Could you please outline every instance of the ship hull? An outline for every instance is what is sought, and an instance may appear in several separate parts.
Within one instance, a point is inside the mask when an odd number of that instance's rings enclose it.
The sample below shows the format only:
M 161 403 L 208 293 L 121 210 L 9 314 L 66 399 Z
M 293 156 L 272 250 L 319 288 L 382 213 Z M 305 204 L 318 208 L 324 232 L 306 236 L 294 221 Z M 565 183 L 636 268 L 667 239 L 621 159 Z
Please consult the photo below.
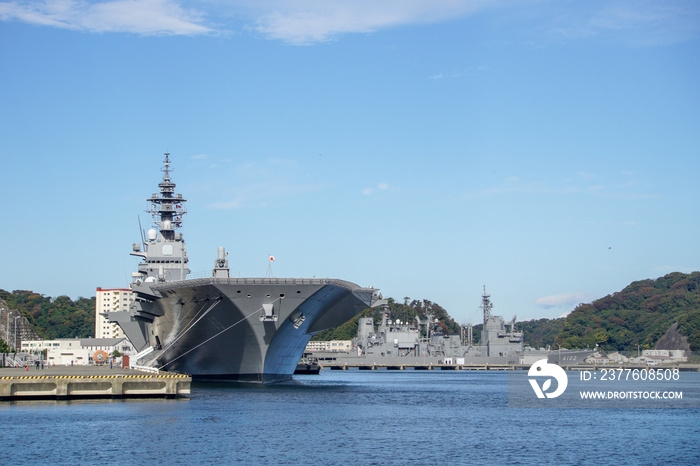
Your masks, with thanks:
M 339 325 L 371 305 L 373 291 L 344 281 L 325 279 L 248 279 L 212 278 L 168 283 L 150 286 L 160 297 L 151 301 L 149 312 L 156 316 L 151 325 L 150 345 L 156 349 L 140 363 L 163 370 L 190 374 L 198 380 L 228 380 L 263 383 L 281 382 L 291 378 L 311 336 L 321 330 Z
M 568 350 L 556 351 L 556 350 L 547 355 L 548 363 L 566 366 L 578 365 L 584 363 L 585 359 L 592 355 L 595 352 L 591 350 Z
M 545 358 L 547 359 L 548 363 L 564 366 L 571 366 L 583 364 L 587 358 L 593 354 L 594 350 L 567 350 L 531 351 L 526 351 L 522 358 L 522 364 L 533 364 L 538 361 Z
M 399 366 L 406 365 L 413 366 L 447 364 L 474 365 L 484 365 L 488 364 L 503 365 L 516 365 L 520 363 L 518 355 L 502 356 L 470 356 L 456 357 L 434 356 L 387 356 L 371 355 L 355 356 L 344 353 L 332 353 L 316 352 L 312 354 L 319 360 L 322 365 L 325 363 L 336 365 L 343 364 L 353 365 L 358 364 L 368 365 L 375 364 L 383 366 Z

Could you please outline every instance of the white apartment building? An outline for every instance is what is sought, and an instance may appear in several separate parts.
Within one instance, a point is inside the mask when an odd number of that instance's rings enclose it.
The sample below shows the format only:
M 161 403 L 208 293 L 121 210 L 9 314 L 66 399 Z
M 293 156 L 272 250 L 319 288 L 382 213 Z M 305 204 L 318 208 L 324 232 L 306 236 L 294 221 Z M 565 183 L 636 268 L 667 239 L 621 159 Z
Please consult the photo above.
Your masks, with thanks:
M 115 323 L 111 323 L 101 314 L 108 312 L 127 311 L 129 307 L 130 303 L 134 301 L 134 295 L 130 289 L 102 289 L 98 287 L 96 291 L 95 328 L 95 338 L 126 338 L 120 327 Z

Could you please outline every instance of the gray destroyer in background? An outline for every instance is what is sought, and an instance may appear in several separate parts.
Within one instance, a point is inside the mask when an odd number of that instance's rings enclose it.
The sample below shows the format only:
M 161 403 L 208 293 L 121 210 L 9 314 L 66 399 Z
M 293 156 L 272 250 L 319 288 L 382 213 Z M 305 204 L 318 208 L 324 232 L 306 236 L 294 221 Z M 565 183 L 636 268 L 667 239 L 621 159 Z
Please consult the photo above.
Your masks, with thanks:
M 492 315 L 492 304 L 485 290 L 482 296 L 483 324 L 480 343 L 474 344 L 472 325 L 463 325 L 459 335 L 446 335 L 434 330 L 437 321 L 429 313 L 423 320 L 416 316 L 414 322 L 391 321 L 387 312 L 383 313 L 381 322 L 376 330 L 373 317 L 359 318 L 357 337 L 352 340 L 352 350 L 348 352 L 336 352 L 316 351 L 310 354 L 322 364 L 379 364 L 389 366 L 443 364 L 456 365 L 479 364 L 510 365 L 531 364 L 540 359 L 547 358 L 553 363 L 561 362 L 570 365 L 581 364 L 593 351 L 586 350 L 535 350 L 525 346 L 523 332 L 516 331 L 516 317 L 507 323 L 501 316 Z
M 267 383 L 290 380 L 311 336 L 318 331 L 340 325 L 380 299 L 375 289 L 362 287 L 343 280 L 308 278 L 235 278 L 230 276 L 227 255 L 223 247 L 219 247 L 211 278 L 189 279 L 188 258 L 182 234 L 176 231 L 182 224 L 186 199 L 175 193 L 175 184 L 171 180 L 170 156 L 166 152 L 160 190 L 149 197 L 155 228 L 150 229 L 141 244 L 135 243 L 131 254 L 142 259 L 137 272 L 133 273 L 131 287 L 137 298 L 128 311 L 107 313 L 108 319 L 119 324 L 139 353 L 136 364 L 174 372 L 187 373 L 198 379 L 213 380 L 224 379 Z

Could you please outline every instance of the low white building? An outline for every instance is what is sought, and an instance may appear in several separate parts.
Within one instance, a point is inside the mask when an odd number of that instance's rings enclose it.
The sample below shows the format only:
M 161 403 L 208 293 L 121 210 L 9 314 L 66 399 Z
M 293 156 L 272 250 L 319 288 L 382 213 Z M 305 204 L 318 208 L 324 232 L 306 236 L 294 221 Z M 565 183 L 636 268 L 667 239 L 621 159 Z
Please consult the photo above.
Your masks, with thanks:
M 623 355 L 618 352 L 613 352 L 615 353 L 609 353 L 608 356 L 611 362 L 618 363 L 618 364 L 625 363 L 629 362 L 629 358 Z
M 27 341 L 21 341 L 21 352 L 27 353 L 31 353 L 35 354 L 40 352 L 51 347 L 51 340 L 29 340 Z
M 686 362 L 687 358 L 684 350 L 664 350 L 655 349 L 651 350 L 643 350 L 642 355 L 644 356 L 665 357 L 673 360 Z
M 595 353 L 597 354 L 590 356 L 583 361 L 588 364 L 599 365 L 606 365 L 610 363 L 610 359 L 599 354 L 599 353 Z
M 310 352 L 316 352 L 320 351 L 331 352 L 349 352 L 352 347 L 352 340 L 333 340 L 331 341 L 309 341 L 306 347 L 305 351 Z
M 110 356 L 116 351 L 123 355 L 125 354 L 130 355 L 134 354 L 134 350 L 129 341 L 125 338 L 86 338 L 84 339 L 61 339 L 30 341 L 22 342 L 22 351 L 31 352 L 36 352 L 47 349 L 47 363 L 57 365 L 87 365 L 93 363 L 95 352 L 102 351 Z
M 684 350 L 658 350 L 643 350 L 641 357 L 630 359 L 630 362 L 634 363 L 651 365 L 687 362 L 687 357 Z

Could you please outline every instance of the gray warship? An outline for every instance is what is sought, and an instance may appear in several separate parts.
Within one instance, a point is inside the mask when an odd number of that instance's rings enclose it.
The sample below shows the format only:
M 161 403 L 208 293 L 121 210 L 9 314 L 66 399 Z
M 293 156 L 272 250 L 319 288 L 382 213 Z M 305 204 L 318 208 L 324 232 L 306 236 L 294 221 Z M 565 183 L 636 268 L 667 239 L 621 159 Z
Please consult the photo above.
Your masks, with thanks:
M 429 313 L 422 319 L 416 315 L 415 321 L 405 322 L 390 319 L 388 311 L 383 312 L 381 322 L 376 329 L 373 317 L 364 317 L 359 319 L 357 335 L 352 341 L 352 350 L 344 352 L 316 351 L 311 355 L 321 363 L 344 364 L 380 364 L 389 366 L 442 364 L 459 365 L 478 364 L 511 365 L 530 364 L 540 359 L 545 358 L 554 363 L 561 362 L 567 365 L 581 364 L 594 351 L 586 350 L 566 350 L 552 351 L 548 349 L 535 350 L 524 345 L 524 334 L 516 328 L 516 316 L 510 321 L 505 321 L 501 316 L 493 315 L 491 298 L 484 288 L 480 307 L 483 312 L 483 324 L 479 344 L 475 343 L 472 324 L 462 325 L 459 334 L 449 335 L 436 331 L 437 320 Z
M 169 371 L 189 374 L 199 380 L 231 380 L 268 383 L 290 380 L 311 336 L 318 331 L 340 325 L 363 310 L 382 301 L 376 289 L 336 279 L 300 278 L 239 278 L 230 276 L 227 252 L 220 246 L 212 273 L 208 278 L 189 279 L 188 257 L 183 236 L 176 230 L 182 227 L 186 199 L 175 193 L 175 184 L 171 179 L 170 154 L 166 153 L 158 192 L 147 199 L 154 224 L 140 243 L 134 243 L 131 254 L 142 259 L 132 277 L 131 289 L 137 296 L 128 311 L 106 313 L 107 319 L 118 324 L 139 353 L 135 364 Z

